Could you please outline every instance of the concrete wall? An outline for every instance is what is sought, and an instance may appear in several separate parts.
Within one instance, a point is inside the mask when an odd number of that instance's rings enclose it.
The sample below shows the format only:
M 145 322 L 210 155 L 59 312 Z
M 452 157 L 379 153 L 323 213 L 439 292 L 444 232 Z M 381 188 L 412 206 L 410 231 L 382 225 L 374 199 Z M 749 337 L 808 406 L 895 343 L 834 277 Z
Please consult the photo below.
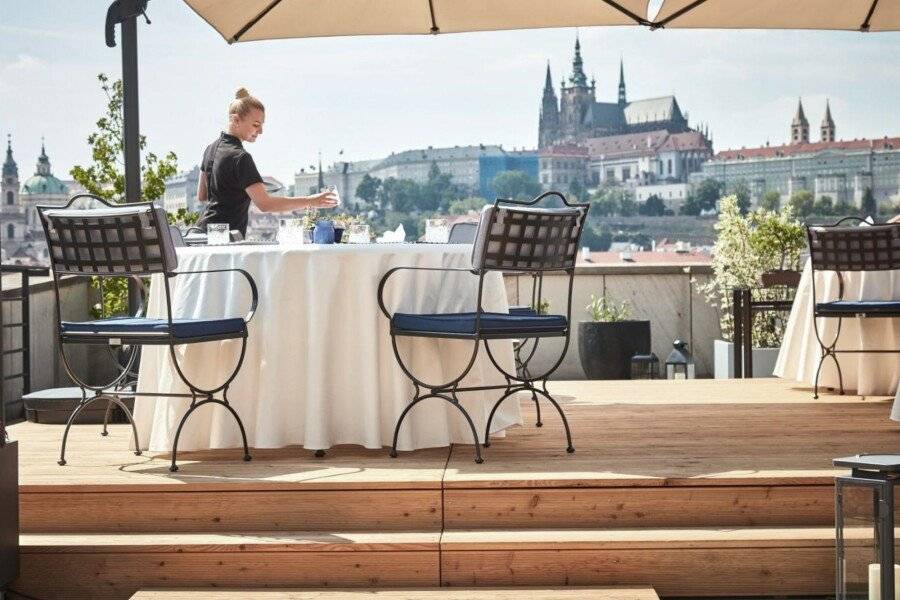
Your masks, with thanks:
M 563 363 L 554 375 L 553 379 L 585 379 L 578 352 L 577 323 L 591 319 L 586 309 L 592 293 L 598 296 L 605 294 L 615 302 L 629 301 L 632 310 L 631 319 L 651 321 L 651 349 L 663 364 L 671 349 L 673 340 L 679 338 L 687 341 L 696 363 L 697 377 L 711 377 L 713 370 L 713 342 L 720 334 L 718 314 L 697 290 L 698 285 L 706 282 L 712 276 L 709 265 L 650 265 L 624 264 L 579 266 L 576 271 L 572 304 L 573 335 Z M 546 275 L 544 280 L 542 297 L 550 301 L 552 314 L 565 314 L 568 279 L 565 275 Z M 527 276 L 506 276 L 506 284 L 510 304 L 529 304 L 531 295 L 531 278 Z M 542 340 L 531 371 L 536 374 L 549 367 L 558 357 L 564 343 L 558 340 Z
M 60 355 L 56 332 L 55 299 L 51 278 L 31 278 L 30 316 L 31 390 L 36 390 L 73 385 L 65 371 Z M 96 300 L 96 295 L 90 288 L 88 278 L 67 278 L 62 280 L 60 292 L 64 320 L 86 320 L 90 318 L 90 307 Z M 100 381 L 112 373 L 112 367 L 106 363 L 106 348 L 100 347 L 70 346 L 67 351 L 74 369 L 79 373 L 89 377 L 88 382 Z M 15 419 L 22 416 L 22 379 L 6 381 L 2 390 L 8 418 Z M 2 347 L 4 351 L 21 347 L 21 328 L 3 328 L 2 333 Z M 21 322 L 21 304 L 17 302 L 2 302 L 3 324 Z M 4 375 L 22 372 L 22 355 L 17 353 L 3 357 Z M 3 296 L 7 297 L 21 293 L 19 276 L 3 276 Z

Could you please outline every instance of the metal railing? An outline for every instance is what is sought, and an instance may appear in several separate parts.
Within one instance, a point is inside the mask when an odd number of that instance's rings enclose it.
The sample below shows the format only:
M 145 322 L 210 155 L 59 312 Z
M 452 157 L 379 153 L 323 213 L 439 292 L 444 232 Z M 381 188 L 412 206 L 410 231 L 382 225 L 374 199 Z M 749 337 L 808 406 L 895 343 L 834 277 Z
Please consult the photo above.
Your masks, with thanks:
M 6 389 L 7 382 L 18 379 L 22 379 L 22 395 L 31 392 L 30 321 L 30 277 L 49 276 L 49 269 L 45 267 L 14 265 L 0 265 L 0 392 Z M 20 280 L 19 294 L 9 293 L 4 293 L 2 287 L 2 275 L 19 274 Z M 4 321 L 2 306 L 7 303 L 20 303 L 19 320 L 8 323 Z M 6 444 L 5 413 L 7 400 L 4 396 L 0 401 L 0 445 Z M 5 371 L 7 357 L 21 354 L 21 371 L 9 375 Z M 18 347 L 7 348 L 3 346 L 6 331 L 17 329 L 20 333 Z

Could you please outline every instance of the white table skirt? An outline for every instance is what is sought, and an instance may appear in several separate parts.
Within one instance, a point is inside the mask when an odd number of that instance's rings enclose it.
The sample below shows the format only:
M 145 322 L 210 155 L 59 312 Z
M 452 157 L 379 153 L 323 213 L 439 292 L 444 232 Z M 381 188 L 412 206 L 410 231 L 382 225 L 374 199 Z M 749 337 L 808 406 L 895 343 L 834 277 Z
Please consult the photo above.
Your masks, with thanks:
M 812 386 L 821 355 L 821 350 L 814 331 L 812 313 L 812 266 L 807 262 L 798 288 L 774 371 L 776 376 L 795 380 Z M 838 354 L 845 391 L 855 391 L 861 395 L 892 395 L 896 392 L 900 373 L 900 354 Z M 843 318 L 837 349 L 900 349 L 900 318 Z M 893 271 L 875 272 L 844 272 L 844 300 L 900 300 L 900 273 Z M 816 276 L 816 293 L 819 302 L 838 299 L 838 276 L 832 272 L 818 272 Z M 839 388 L 838 374 L 833 360 L 829 358 L 825 361 L 819 380 L 819 387 Z M 826 344 L 831 342 L 837 332 L 838 318 L 820 318 L 818 322 L 820 336 Z
M 344 245 L 191 247 L 178 249 L 179 271 L 237 268 L 247 269 L 259 286 L 259 309 L 250 324 L 247 351 L 241 371 L 227 392 L 229 401 L 243 420 L 251 448 L 275 448 L 298 444 L 310 449 L 325 449 L 342 443 L 377 448 L 390 445 L 396 420 L 413 396 L 413 385 L 402 372 L 392 350 L 387 320 L 377 308 L 377 285 L 386 271 L 397 266 L 469 268 L 471 246 L 455 245 Z M 455 312 L 475 309 L 478 278 L 470 273 L 401 272 L 392 277 L 385 291 L 386 305 L 391 312 Z M 173 316 L 195 318 L 245 315 L 251 297 L 242 276 L 234 274 L 182 275 L 171 279 Z M 430 399 L 415 407 L 404 421 L 398 445 L 401 450 L 472 443 L 471 432 L 459 410 L 440 399 Z M 470 341 L 397 338 L 402 357 L 411 357 L 413 372 L 427 383 L 444 383 L 467 364 L 474 343 Z M 152 451 L 170 451 L 179 420 L 189 404 L 189 399 L 138 397 L 134 413 L 142 446 Z M 231 371 L 240 353 L 240 339 L 178 346 L 179 363 L 190 380 L 204 387 L 218 385 Z M 221 406 L 207 404 L 191 415 L 179 439 L 179 450 L 239 447 L 241 438 L 233 417 Z M 140 368 L 139 391 L 188 392 L 172 367 L 167 346 L 144 346 Z M 489 411 L 501 390 L 460 394 L 461 403 L 469 410 L 481 440 Z M 482 349 L 463 385 L 492 385 L 505 383 Z M 505 312 L 508 307 L 502 278 L 498 272 L 485 278 L 484 309 Z M 506 401 L 492 421 L 492 433 L 522 422 L 517 401 Z M 148 309 L 151 316 L 166 315 L 162 277 L 153 278 Z M 495 357 L 506 370 L 513 371 L 512 343 L 505 340 L 490 343 Z

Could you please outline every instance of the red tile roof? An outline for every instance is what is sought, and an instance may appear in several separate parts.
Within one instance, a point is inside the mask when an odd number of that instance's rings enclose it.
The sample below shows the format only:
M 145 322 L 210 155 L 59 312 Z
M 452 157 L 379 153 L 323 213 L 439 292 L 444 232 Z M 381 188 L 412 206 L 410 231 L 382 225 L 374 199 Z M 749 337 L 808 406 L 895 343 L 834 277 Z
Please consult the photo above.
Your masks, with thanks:
M 900 149 L 900 137 L 883 137 L 885 138 L 873 139 L 843 140 L 832 142 L 819 142 L 750 148 L 732 149 L 719 152 L 714 156 L 712 160 L 729 160 L 759 158 L 772 158 L 805 154 L 813 154 L 827 150 L 857 151 L 870 149 L 881 150 Z
M 588 154 L 588 148 L 574 144 L 561 144 L 547 147 L 540 150 L 540 156 L 579 157 L 587 158 Z
M 652 155 L 661 151 L 674 150 L 709 150 L 709 145 L 700 132 L 693 131 L 681 133 L 670 133 L 664 130 L 591 138 L 586 141 L 589 153 L 593 157 L 598 157 L 602 155 L 606 158 L 626 157 Z

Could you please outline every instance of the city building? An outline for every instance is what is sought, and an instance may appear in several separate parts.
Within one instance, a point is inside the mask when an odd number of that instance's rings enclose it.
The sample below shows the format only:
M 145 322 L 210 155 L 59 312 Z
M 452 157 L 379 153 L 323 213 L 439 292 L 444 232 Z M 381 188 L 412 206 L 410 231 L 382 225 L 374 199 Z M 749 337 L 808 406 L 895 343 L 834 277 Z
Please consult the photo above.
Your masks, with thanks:
M 65 204 L 69 196 L 68 187 L 60 180 L 53 175 L 49 158 L 46 153 L 43 140 L 34 175 L 20 184 L 18 167 L 13 155 L 11 137 L 8 135 L 5 161 L 2 167 L 2 180 L 0 180 L 0 235 L 3 260 L 20 264 L 29 264 L 46 262 L 47 252 L 43 237 L 43 231 L 35 207 L 39 204 Z
M 723 184 L 726 192 L 732 191 L 739 185 L 745 185 L 749 188 L 753 202 L 757 203 L 767 191 L 777 191 L 784 199 L 801 190 L 811 191 L 817 199 L 827 195 L 835 203 L 843 202 L 859 206 L 867 188 L 871 190 L 877 202 L 894 200 L 900 198 L 900 137 L 842 140 L 836 140 L 836 128 L 828 103 L 820 129 L 820 140 L 812 143 L 809 138 L 809 125 L 803 109 L 802 102 L 798 102 L 797 110 L 790 127 L 790 142 L 782 145 L 720 151 L 704 164 L 701 171 L 690 176 L 691 184 L 697 184 L 710 177 Z
M 521 170 L 538 180 L 538 155 L 536 151 L 520 150 L 508 151 L 497 145 L 474 145 L 410 150 L 394 153 L 382 159 L 350 162 L 346 161 L 336 162 L 325 170 L 311 166 L 295 174 L 295 188 L 299 194 L 315 193 L 321 186 L 334 185 L 345 202 L 357 209 L 364 207 L 365 200 L 356 196 L 357 188 L 365 175 L 383 180 L 390 178 L 411 180 L 421 184 L 427 183 L 429 173 L 435 165 L 441 173 L 450 175 L 454 184 L 463 188 L 466 193 L 491 198 L 494 194 L 491 183 L 498 173 L 508 170 Z
M 202 209 L 197 198 L 200 172 L 199 166 L 195 165 L 191 170 L 181 172 L 166 180 L 165 191 L 163 198 L 163 206 L 166 211 L 174 213 L 180 209 L 186 209 L 193 212 L 200 212 Z
M 628 101 L 627 97 L 623 62 L 620 62 L 619 79 L 616 102 L 602 102 L 597 100 L 596 80 L 592 79 L 589 84 L 583 68 L 580 43 L 576 36 L 572 73 L 567 84 L 565 80 L 561 82 L 559 98 L 555 93 L 549 63 L 546 72 L 539 120 L 538 147 L 542 148 L 563 143 L 580 143 L 589 138 L 662 130 L 673 133 L 690 131 L 687 115 L 683 114 L 674 95 Z

